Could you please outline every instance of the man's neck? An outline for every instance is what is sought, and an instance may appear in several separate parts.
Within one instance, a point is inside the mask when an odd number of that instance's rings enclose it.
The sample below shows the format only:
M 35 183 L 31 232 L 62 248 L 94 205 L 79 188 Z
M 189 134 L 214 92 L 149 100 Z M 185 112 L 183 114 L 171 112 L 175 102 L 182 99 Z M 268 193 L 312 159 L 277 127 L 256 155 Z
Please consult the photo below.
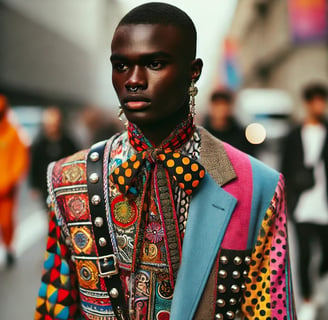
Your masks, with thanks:
M 180 116 L 175 114 L 175 115 L 171 117 L 157 123 L 150 124 L 148 125 L 138 126 L 141 131 L 144 135 L 150 142 L 156 146 L 160 145 L 172 132 L 180 123 L 187 119 L 188 115 L 188 114 L 184 115 L 180 115 Z
M 323 124 L 324 120 L 323 119 L 316 117 L 312 117 L 310 116 L 306 118 L 304 122 L 307 125 L 318 125 Z

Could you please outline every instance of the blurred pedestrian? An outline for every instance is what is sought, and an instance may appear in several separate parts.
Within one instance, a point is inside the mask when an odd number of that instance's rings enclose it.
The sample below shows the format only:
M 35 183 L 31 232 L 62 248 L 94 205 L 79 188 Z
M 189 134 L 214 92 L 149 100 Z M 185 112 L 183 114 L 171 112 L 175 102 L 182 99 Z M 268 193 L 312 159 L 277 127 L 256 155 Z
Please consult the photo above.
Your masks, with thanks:
M 0 95 L 0 178 L 0 231 L 6 251 L 6 262 L 8 267 L 12 266 L 15 260 L 13 245 L 14 232 L 15 226 L 15 207 L 19 184 L 27 170 L 28 166 L 28 147 L 22 140 L 19 133 L 19 128 L 12 124 L 8 118 L 9 105 L 5 95 Z
M 56 106 L 51 106 L 43 110 L 41 130 L 33 142 L 31 149 L 31 159 L 30 182 L 32 189 L 33 196 L 37 197 L 41 196 L 44 203 L 46 202 L 47 194 L 46 173 L 48 164 L 77 151 L 78 149 L 78 145 L 66 131 L 64 128 L 62 114 L 61 110 Z
M 320 295 L 314 295 L 314 280 L 318 273 L 321 282 L 325 275 L 328 275 L 328 204 L 327 200 L 328 190 L 328 125 L 325 118 L 328 94 L 327 87 L 321 84 L 314 83 L 306 86 L 303 91 L 303 98 L 306 110 L 306 115 L 304 121 L 290 132 L 285 140 L 282 157 L 282 171 L 286 177 L 288 207 L 293 222 L 294 220 L 299 250 L 298 274 L 300 278 L 300 284 L 303 301 L 298 318 L 308 320 L 315 319 L 316 310 L 319 302 L 315 297 Z M 314 243 L 318 243 L 322 260 L 318 271 L 311 269 L 314 254 L 313 247 Z
M 123 123 L 116 118 L 116 112 L 111 113 L 104 108 L 98 107 L 94 105 L 85 106 L 80 115 L 82 119 L 82 123 L 86 130 L 86 134 L 83 135 L 83 144 L 86 148 L 99 141 L 106 139 L 116 133 L 121 131 L 124 127 Z M 82 129 L 81 126 L 77 129 Z
M 212 94 L 210 99 L 210 103 L 208 113 L 204 121 L 204 127 L 212 134 L 216 137 L 249 154 L 254 155 L 255 151 L 255 145 L 251 144 L 246 138 L 245 131 L 235 118 L 234 115 L 234 95 L 232 91 L 226 88 L 221 88 L 215 90 Z

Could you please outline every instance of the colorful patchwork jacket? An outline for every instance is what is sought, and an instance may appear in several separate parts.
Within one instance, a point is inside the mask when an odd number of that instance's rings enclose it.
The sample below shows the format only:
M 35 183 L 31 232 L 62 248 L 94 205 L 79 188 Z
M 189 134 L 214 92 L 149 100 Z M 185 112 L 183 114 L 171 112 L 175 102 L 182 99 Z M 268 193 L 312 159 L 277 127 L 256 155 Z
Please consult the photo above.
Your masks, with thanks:
M 205 129 L 199 127 L 198 131 L 201 137 L 200 162 L 206 169 L 206 174 L 197 191 L 191 197 L 181 256 L 181 262 L 173 291 L 159 265 L 156 273 L 146 266 L 132 275 L 128 253 L 133 249 L 133 240 L 130 236 L 138 216 L 138 210 L 126 211 L 125 204 L 110 196 L 112 185 L 105 186 L 108 202 L 107 216 L 111 235 L 119 261 L 122 283 L 128 297 L 133 275 L 136 286 L 135 295 L 136 301 L 133 319 L 205 320 L 210 319 L 296 319 L 294 308 L 289 257 L 283 176 L 257 160 L 210 135 Z M 49 233 L 42 280 L 38 298 L 35 319 L 72 319 L 115 320 L 105 284 L 98 274 L 96 247 L 89 210 L 86 169 L 87 150 L 81 152 L 50 165 L 48 178 L 51 203 Z M 120 136 L 111 138 L 106 144 L 104 164 L 109 172 L 130 155 L 124 153 L 124 148 L 111 149 L 115 139 L 128 143 L 127 136 L 125 132 Z M 118 202 L 121 214 L 127 212 L 123 225 L 114 220 L 113 211 Z M 160 255 L 159 248 L 149 245 L 147 255 L 151 259 Z M 162 235 L 157 229 L 156 239 L 152 239 L 151 244 Z

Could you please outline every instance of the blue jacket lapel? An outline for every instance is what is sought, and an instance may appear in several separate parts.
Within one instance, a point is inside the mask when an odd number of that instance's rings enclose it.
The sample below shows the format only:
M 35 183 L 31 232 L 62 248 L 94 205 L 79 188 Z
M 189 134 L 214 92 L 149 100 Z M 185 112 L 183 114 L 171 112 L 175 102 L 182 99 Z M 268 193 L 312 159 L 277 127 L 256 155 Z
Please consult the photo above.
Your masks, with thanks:
M 193 197 L 190 205 L 188 219 L 183 246 L 181 263 L 176 282 L 172 304 L 170 320 L 188 320 L 192 319 L 197 307 L 204 288 L 216 257 L 227 226 L 237 201 L 233 196 L 223 190 L 213 179 L 209 174 L 206 174 L 201 186 Z

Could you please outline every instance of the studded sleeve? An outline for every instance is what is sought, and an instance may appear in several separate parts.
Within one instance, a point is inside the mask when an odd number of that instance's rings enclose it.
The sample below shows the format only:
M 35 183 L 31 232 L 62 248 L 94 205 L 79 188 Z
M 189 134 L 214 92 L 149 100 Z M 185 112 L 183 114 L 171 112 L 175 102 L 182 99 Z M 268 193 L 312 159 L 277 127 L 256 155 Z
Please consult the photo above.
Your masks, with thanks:
M 264 217 L 252 255 L 249 273 L 246 282 L 246 287 L 243 298 L 241 308 L 245 318 L 243 319 L 252 320 L 260 319 L 281 320 L 295 320 L 296 318 L 294 307 L 288 246 L 285 193 L 284 190 L 284 181 L 281 175 L 273 197 Z
M 67 320 L 79 319 L 77 279 L 73 264 L 70 258 L 70 252 L 61 234 L 61 230 L 54 210 L 50 209 L 49 229 L 41 283 L 37 300 L 36 310 L 34 320 L 46 320 L 50 319 Z

